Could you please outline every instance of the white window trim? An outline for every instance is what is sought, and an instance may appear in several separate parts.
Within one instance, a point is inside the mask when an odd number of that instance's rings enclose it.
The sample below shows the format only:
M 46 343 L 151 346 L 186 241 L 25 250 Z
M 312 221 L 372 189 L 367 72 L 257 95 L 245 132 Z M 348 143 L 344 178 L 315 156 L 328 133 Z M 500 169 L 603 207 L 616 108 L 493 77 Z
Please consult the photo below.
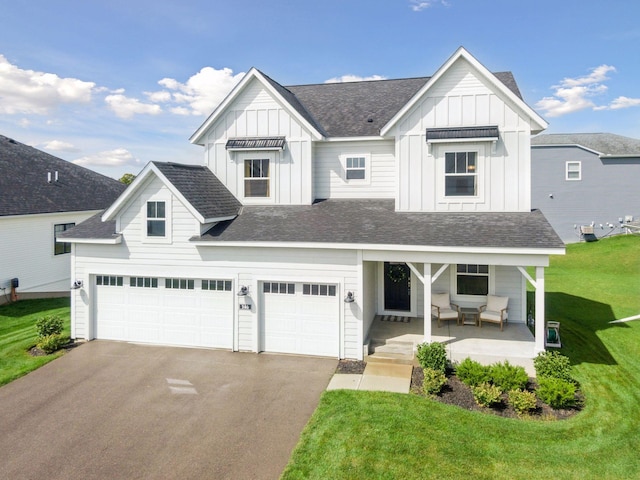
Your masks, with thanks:
M 168 244 L 172 243 L 172 196 L 165 194 L 160 195 L 154 195 L 147 198 L 143 198 L 141 212 L 142 223 L 141 228 L 142 242 L 145 243 Z M 147 236 L 147 202 L 165 202 L 165 236 Z
M 467 203 L 480 204 L 485 202 L 485 187 L 484 189 L 486 170 L 487 150 L 486 150 L 488 143 L 466 143 L 443 143 L 435 145 L 435 156 L 437 184 L 436 184 L 438 203 L 443 204 L 454 204 Z M 446 196 L 446 176 L 445 153 L 456 153 L 459 152 L 476 152 L 476 195 L 472 196 Z
M 343 181 L 348 184 L 359 185 L 369 185 L 371 181 L 371 153 L 354 153 L 352 154 L 340 154 L 340 163 L 342 168 L 343 176 Z M 365 174 L 364 179 L 347 179 L 347 158 L 364 158 L 365 164 L 364 170 Z M 349 170 L 361 170 L 352 168 Z
M 460 306 L 469 305 L 479 306 L 486 303 L 487 296 L 481 295 L 459 295 L 457 292 L 457 264 L 453 264 L 449 267 L 451 272 L 450 279 L 450 289 L 452 301 L 455 303 L 457 302 L 463 304 Z M 488 295 L 492 295 L 495 294 L 495 266 L 488 264 Z
M 566 161 L 565 164 L 565 180 L 568 181 L 581 181 L 581 175 L 582 171 L 581 166 L 581 161 Z M 578 166 L 578 178 L 570 178 L 569 175 L 570 171 L 569 170 L 569 165 L 571 165 L 574 164 Z
M 278 152 L 274 151 L 258 150 L 250 150 L 252 151 L 234 152 L 238 161 L 238 167 L 239 171 L 238 180 L 239 183 L 238 190 L 241 194 L 242 204 L 271 204 L 275 202 L 276 180 L 277 176 L 276 172 L 278 161 Z M 245 160 L 251 160 L 254 159 L 267 159 L 269 162 L 269 196 L 265 197 L 249 197 L 245 196 L 245 179 L 244 168 Z

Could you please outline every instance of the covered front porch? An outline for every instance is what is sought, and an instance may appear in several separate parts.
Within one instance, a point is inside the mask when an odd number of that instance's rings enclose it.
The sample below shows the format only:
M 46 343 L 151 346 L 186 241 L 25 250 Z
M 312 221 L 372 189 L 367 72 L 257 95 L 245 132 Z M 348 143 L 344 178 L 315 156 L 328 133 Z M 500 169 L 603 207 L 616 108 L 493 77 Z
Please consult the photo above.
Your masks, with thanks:
M 508 360 L 511 364 L 523 366 L 529 375 L 534 376 L 533 359 L 536 355 L 535 338 L 527 326 L 522 323 L 509 323 L 502 332 L 497 325 L 485 325 L 481 328 L 471 324 L 460 325 L 454 321 L 442 323 L 439 328 L 435 319 L 430 321 L 431 333 L 431 341 L 441 342 L 445 345 L 449 359 L 453 363 L 461 361 L 468 357 L 481 363 L 487 365 L 500 361 Z M 411 317 L 388 315 L 376 315 L 370 329 L 368 342 L 366 346 L 367 352 L 393 361 L 410 359 L 416 345 L 424 341 L 425 322 L 423 317 Z

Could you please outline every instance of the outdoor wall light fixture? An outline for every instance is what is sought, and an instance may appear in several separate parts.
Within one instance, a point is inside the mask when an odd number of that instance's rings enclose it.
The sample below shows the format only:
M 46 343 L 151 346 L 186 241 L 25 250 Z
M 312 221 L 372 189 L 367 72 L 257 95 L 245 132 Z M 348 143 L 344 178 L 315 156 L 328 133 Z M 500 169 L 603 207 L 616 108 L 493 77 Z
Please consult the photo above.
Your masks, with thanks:
M 83 282 L 84 281 L 76 279 L 78 280 L 75 280 L 71 288 L 71 289 L 75 290 L 77 289 L 81 289 L 83 286 Z
M 249 288 L 246 286 L 241 286 L 239 291 L 237 294 L 237 296 L 247 296 L 249 292 Z
M 355 300 L 353 292 L 349 291 L 344 299 L 344 302 L 347 303 L 353 303 Z

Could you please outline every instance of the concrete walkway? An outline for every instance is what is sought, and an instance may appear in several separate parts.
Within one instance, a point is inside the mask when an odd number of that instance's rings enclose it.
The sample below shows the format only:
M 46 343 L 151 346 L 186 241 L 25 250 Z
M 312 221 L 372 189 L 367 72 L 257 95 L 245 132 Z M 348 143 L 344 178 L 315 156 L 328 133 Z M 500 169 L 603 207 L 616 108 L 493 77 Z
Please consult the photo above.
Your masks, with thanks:
M 363 374 L 334 374 L 326 390 L 348 389 L 353 390 L 384 391 L 398 393 L 409 393 L 413 366 L 409 365 L 396 364 L 376 363 L 371 362 L 366 365 Z

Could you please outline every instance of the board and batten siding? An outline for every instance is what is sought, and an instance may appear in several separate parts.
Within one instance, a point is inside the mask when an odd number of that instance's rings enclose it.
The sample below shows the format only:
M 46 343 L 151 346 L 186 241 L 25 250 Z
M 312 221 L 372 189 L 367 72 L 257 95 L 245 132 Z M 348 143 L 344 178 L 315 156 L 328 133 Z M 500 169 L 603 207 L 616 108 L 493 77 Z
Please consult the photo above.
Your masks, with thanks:
M 602 159 L 596 154 L 575 146 L 533 146 L 532 151 L 532 207 L 541 210 L 549 222 L 565 243 L 579 242 L 580 238 L 579 226 L 595 224 L 595 232 L 598 237 L 611 231 L 606 225 L 610 223 L 619 228 L 620 220 L 630 215 L 636 220 L 640 219 L 640 190 L 637 185 L 640 174 L 640 156 L 636 158 L 608 158 Z M 566 162 L 581 162 L 581 180 L 566 180 Z M 613 231 L 618 234 L 621 230 L 617 228 Z
M 72 223 L 78 224 L 95 214 L 97 211 L 83 212 L 41 214 L 7 217 L 0 217 L 0 227 L 3 243 L 0 259 L 0 287 L 8 289 L 4 292 L 8 295 L 10 291 L 10 282 L 12 278 L 19 278 L 19 283 L 18 293 L 31 294 L 59 292 L 68 292 L 70 287 L 70 254 L 54 255 L 55 238 L 54 233 L 54 225 Z
M 395 149 L 393 140 L 376 140 L 374 141 L 363 141 L 317 142 L 314 147 L 313 165 L 315 198 L 325 199 L 330 198 L 394 198 L 396 190 L 396 178 Z M 347 182 L 345 172 L 344 157 L 365 155 L 371 164 L 366 166 L 369 170 L 369 178 L 368 182 L 355 181 Z
M 276 152 L 275 164 L 270 168 L 271 187 L 273 196 L 272 203 L 279 204 L 311 204 L 313 200 L 312 195 L 312 168 L 311 164 L 312 136 L 301 124 L 258 80 L 254 78 L 227 108 L 224 115 L 213 124 L 206 134 L 205 162 L 213 172 L 237 198 L 242 199 L 244 190 L 244 166 L 239 152 L 230 152 L 225 149 L 228 138 L 282 136 L 286 137 L 285 150 Z M 256 152 L 256 158 L 260 158 L 260 152 Z
M 397 206 L 398 211 L 530 211 L 530 119 L 513 103 L 505 99 L 465 59 L 459 59 L 428 91 L 423 99 L 401 119 L 395 129 L 399 187 Z M 472 151 L 479 151 L 478 168 L 478 198 L 444 197 L 444 152 L 449 149 L 466 151 L 465 147 Z M 441 143 L 428 146 L 426 140 L 426 128 L 436 128 L 497 125 L 500 132 L 500 138 L 494 148 L 491 142 L 465 143 Z

